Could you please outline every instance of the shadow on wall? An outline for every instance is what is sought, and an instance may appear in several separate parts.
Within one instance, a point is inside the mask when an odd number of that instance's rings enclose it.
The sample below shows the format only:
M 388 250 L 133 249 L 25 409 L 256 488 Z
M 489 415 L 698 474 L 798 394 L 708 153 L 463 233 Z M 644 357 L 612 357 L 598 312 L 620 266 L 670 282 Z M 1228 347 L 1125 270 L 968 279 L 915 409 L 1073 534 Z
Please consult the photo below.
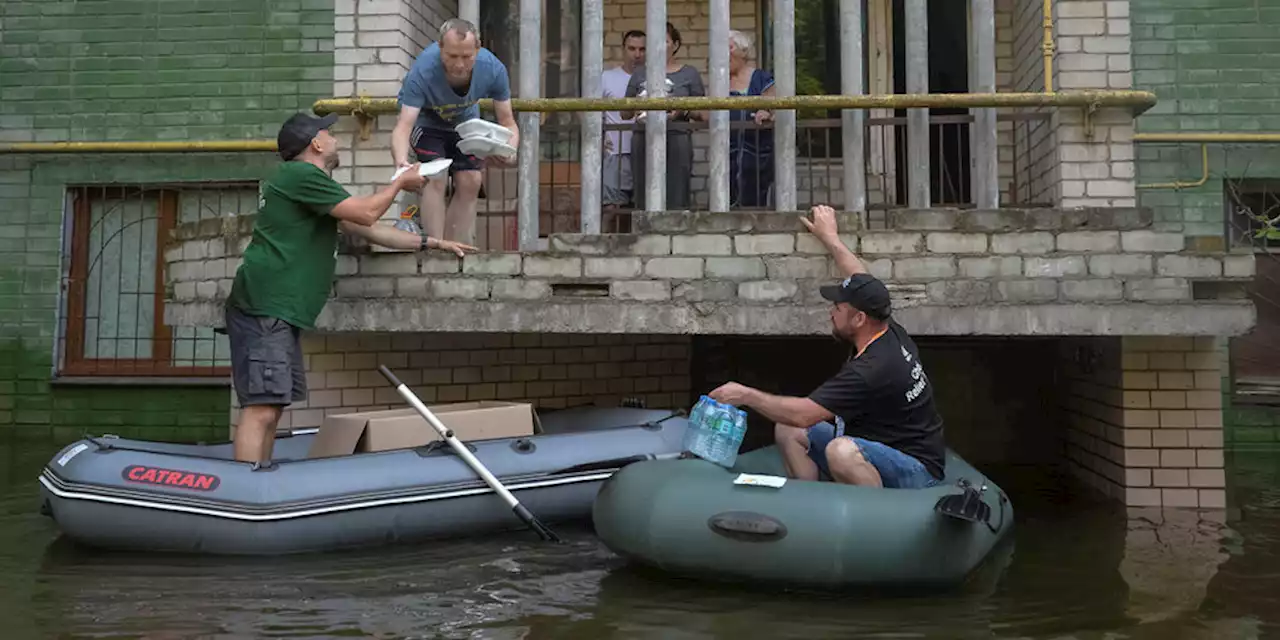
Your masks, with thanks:
M 948 445 L 974 464 L 1052 464 L 1064 462 L 1062 445 L 1064 429 L 1057 407 L 1054 371 L 1056 356 L 1055 340 L 980 339 L 917 337 L 922 359 L 934 385 L 936 401 L 945 421 Z M 804 396 L 834 374 L 848 355 L 847 349 L 830 338 L 710 336 L 694 338 L 691 379 L 694 398 L 730 380 L 784 395 Z M 749 428 L 742 451 L 748 451 L 772 443 L 773 424 L 751 411 Z

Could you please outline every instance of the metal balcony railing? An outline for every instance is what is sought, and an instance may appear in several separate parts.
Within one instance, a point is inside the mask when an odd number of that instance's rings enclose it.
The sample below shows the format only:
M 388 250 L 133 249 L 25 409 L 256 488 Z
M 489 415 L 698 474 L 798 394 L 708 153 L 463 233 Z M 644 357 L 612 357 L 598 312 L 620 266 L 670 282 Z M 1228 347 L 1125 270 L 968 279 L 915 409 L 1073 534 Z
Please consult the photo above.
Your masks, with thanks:
M 582 233 L 581 194 L 584 166 L 580 123 L 567 114 L 552 114 L 541 126 L 538 177 L 538 234 L 541 239 L 554 233 Z M 1047 191 L 1036 186 L 1038 169 L 1052 151 L 1047 143 L 1050 112 L 1007 112 L 997 116 L 1001 207 L 1051 206 Z M 888 211 L 907 206 L 907 119 L 904 115 L 865 118 L 864 152 L 867 223 L 872 228 L 887 228 Z M 774 135 L 772 123 L 730 122 L 729 212 L 776 211 Z M 840 209 L 845 188 L 841 119 L 801 119 L 797 123 L 796 199 L 798 208 L 826 202 Z M 969 115 L 940 115 L 930 118 L 932 206 L 945 207 L 974 207 L 969 134 L 975 118 Z M 486 171 L 485 184 L 477 215 L 476 243 L 486 250 L 517 250 L 518 242 L 519 169 L 490 167 Z M 636 195 L 644 188 L 632 168 L 643 167 L 644 149 L 632 144 L 629 155 L 613 156 L 606 150 L 602 168 L 601 233 L 630 232 L 632 215 L 643 210 Z M 692 132 L 691 176 L 687 198 L 667 192 L 668 203 L 676 196 L 688 201 L 688 210 L 710 209 L 709 176 L 710 172 L 708 127 L 707 123 L 668 123 L 668 130 Z M 642 124 L 605 124 L 604 135 L 616 146 L 621 136 L 644 128 Z M 668 164 L 674 171 L 682 168 L 668 154 Z M 631 177 L 629 194 L 619 191 Z

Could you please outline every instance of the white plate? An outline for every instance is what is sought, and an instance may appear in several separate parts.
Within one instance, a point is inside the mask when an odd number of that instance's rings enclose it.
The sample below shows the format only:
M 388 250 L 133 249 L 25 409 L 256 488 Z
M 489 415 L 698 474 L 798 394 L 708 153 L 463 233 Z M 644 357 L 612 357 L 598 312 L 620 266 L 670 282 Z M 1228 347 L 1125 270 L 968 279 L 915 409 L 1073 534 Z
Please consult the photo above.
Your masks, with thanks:
M 460 140 L 457 145 L 463 153 L 479 157 L 497 156 L 507 158 L 515 157 L 517 150 L 509 145 L 489 138 L 479 137 L 481 138 L 468 138 Z
M 462 123 L 456 126 L 456 130 L 462 139 L 487 138 L 502 143 L 509 142 L 514 132 L 498 124 L 479 118 L 475 118 Z
M 429 179 L 441 177 L 452 164 L 452 159 L 442 158 L 423 163 L 419 165 L 419 174 Z M 391 179 L 393 181 L 399 177 L 407 168 L 406 166 L 396 170 Z
M 419 173 L 429 179 L 438 178 L 445 175 L 454 160 L 446 158 L 439 158 L 420 165 Z

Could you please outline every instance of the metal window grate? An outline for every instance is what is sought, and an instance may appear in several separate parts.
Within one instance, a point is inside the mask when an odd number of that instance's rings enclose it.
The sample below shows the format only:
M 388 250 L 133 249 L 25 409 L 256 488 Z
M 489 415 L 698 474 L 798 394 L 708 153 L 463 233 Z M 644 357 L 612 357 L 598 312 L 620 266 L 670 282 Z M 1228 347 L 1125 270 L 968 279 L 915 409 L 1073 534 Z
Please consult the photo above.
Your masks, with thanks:
M 231 215 L 255 213 L 259 193 L 256 183 L 218 183 L 193 185 L 140 185 L 80 186 L 69 189 L 68 250 L 63 288 L 65 300 L 58 373 L 63 376 L 154 377 L 220 377 L 229 375 L 229 348 L 226 336 L 204 327 L 172 327 L 165 324 L 166 279 L 165 274 L 165 253 L 171 233 L 178 225 Z M 233 262 L 225 257 L 208 255 L 201 268 L 221 271 L 218 278 L 234 277 Z
M 1255 326 L 1247 334 L 1229 339 L 1229 345 L 1232 388 L 1237 400 L 1273 404 L 1280 403 L 1280 252 L 1280 181 L 1263 179 L 1224 180 L 1227 234 L 1232 250 L 1251 249 L 1255 257 L 1255 274 L 1247 289 L 1249 299 L 1254 303 L 1257 315 Z

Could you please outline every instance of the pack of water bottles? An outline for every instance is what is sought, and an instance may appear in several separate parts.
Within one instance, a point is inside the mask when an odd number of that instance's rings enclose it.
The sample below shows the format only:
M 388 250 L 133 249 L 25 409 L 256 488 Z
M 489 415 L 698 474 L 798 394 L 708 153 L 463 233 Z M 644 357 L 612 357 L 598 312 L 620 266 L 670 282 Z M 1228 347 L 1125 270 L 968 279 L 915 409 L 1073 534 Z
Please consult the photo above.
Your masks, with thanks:
M 707 396 L 703 395 L 690 413 L 689 424 L 683 443 L 683 449 L 701 458 L 727 468 L 732 467 L 735 462 L 747 428 L 747 417 L 745 411 L 731 405 L 721 403 Z

